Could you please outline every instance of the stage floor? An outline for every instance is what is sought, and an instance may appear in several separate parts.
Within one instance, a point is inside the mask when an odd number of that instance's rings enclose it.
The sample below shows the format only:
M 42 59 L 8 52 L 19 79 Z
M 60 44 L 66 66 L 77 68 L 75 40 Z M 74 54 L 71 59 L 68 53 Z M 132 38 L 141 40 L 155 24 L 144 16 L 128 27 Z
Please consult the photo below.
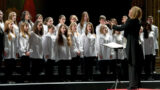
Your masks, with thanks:
M 0 84 L 0 90 L 12 90 L 10 89 L 15 90 L 101 90 L 114 89 L 115 81 L 101 81 L 95 82 L 91 81 L 93 82 L 52 82 L 36 83 L 24 83 L 8 84 Z M 145 89 L 158 89 L 160 90 L 160 81 L 158 80 L 156 81 L 141 81 L 142 83 L 142 88 Z M 123 89 L 127 88 L 128 86 L 129 81 L 120 81 L 120 83 L 118 83 L 117 88 L 122 90 Z

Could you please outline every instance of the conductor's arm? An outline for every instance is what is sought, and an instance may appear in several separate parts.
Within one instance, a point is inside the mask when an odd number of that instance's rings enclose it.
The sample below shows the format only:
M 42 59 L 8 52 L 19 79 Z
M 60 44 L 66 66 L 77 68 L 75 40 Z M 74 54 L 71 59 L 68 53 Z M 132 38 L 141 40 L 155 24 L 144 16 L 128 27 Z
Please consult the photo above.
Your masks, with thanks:
M 121 25 L 114 25 L 111 27 L 115 30 L 122 31 L 126 29 L 129 25 L 129 20 L 127 20 L 127 22 L 125 24 Z

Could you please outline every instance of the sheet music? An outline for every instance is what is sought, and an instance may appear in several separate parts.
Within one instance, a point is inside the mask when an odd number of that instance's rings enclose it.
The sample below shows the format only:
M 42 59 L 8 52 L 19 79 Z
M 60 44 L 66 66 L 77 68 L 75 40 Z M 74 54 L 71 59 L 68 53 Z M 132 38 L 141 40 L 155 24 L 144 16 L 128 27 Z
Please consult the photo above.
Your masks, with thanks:
M 112 49 L 117 48 L 123 48 L 123 45 L 113 42 L 105 44 L 102 45 L 106 46 L 110 48 L 114 48 Z

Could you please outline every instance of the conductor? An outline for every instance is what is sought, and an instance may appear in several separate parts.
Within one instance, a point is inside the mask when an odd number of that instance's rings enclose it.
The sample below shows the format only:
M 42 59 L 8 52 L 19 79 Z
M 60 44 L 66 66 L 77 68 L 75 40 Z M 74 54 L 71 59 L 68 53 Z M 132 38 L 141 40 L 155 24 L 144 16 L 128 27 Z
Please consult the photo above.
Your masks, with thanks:
M 139 37 L 139 33 L 141 26 L 141 21 L 140 23 L 142 16 L 142 12 L 141 8 L 140 8 L 137 6 L 133 6 L 129 11 L 129 15 L 128 13 L 129 18 L 125 24 L 120 26 L 118 25 L 114 25 L 112 22 L 112 28 L 115 30 L 121 31 L 124 30 L 124 36 L 126 37 L 127 41 L 126 47 L 126 51 L 129 67 L 129 85 L 128 89 L 135 89 L 140 88 L 141 85 L 140 84 L 141 65 L 141 63 L 143 59 L 143 53 L 141 43 Z

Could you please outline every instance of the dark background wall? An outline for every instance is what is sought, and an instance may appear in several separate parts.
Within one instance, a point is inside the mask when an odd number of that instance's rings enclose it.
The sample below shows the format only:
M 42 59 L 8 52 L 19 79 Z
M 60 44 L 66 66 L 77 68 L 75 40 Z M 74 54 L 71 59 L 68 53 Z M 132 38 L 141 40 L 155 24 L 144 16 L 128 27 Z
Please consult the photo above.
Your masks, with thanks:
M 3 11 L 5 15 L 5 20 L 7 17 L 9 12 L 12 11 L 16 11 L 18 16 L 18 21 L 21 14 L 21 13 L 24 9 L 24 7 L 28 1 L 31 4 L 27 5 L 29 10 L 33 10 L 32 6 L 34 5 L 35 9 L 35 13 L 40 13 L 45 17 L 43 18 L 50 16 L 54 18 L 54 22 L 55 26 L 58 22 L 58 19 L 59 15 L 64 14 L 67 18 L 67 19 L 66 23 L 69 24 L 69 16 L 73 14 L 77 15 L 79 19 L 80 20 L 82 12 L 85 11 L 89 12 L 90 20 L 93 24 L 97 25 L 99 22 L 98 23 L 99 16 L 103 14 L 104 15 L 108 18 L 107 19 L 113 18 L 113 17 L 118 19 L 119 23 L 121 21 L 121 17 L 124 15 L 128 15 L 128 10 L 130 9 L 132 0 L 106 0 L 105 2 L 103 1 L 96 1 L 95 0 L 94 5 L 93 2 L 85 4 L 86 3 L 83 1 L 78 1 L 78 0 L 69 4 L 67 3 L 65 6 L 65 7 L 67 6 L 70 8 L 64 8 L 64 5 L 67 2 L 63 2 L 63 0 L 54 3 L 54 1 L 52 0 L 0 0 L 0 9 L 3 10 Z M 33 15 L 33 19 L 34 17 L 36 15 Z M 96 4 L 95 4 L 96 2 L 98 3 Z M 76 7 L 79 6 L 79 8 Z M 84 2 L 84 4 L 82 3 Z M 99 7 L 100 6 L 102 7 Z M 87 8 L 88 7 L 90 8 Z

